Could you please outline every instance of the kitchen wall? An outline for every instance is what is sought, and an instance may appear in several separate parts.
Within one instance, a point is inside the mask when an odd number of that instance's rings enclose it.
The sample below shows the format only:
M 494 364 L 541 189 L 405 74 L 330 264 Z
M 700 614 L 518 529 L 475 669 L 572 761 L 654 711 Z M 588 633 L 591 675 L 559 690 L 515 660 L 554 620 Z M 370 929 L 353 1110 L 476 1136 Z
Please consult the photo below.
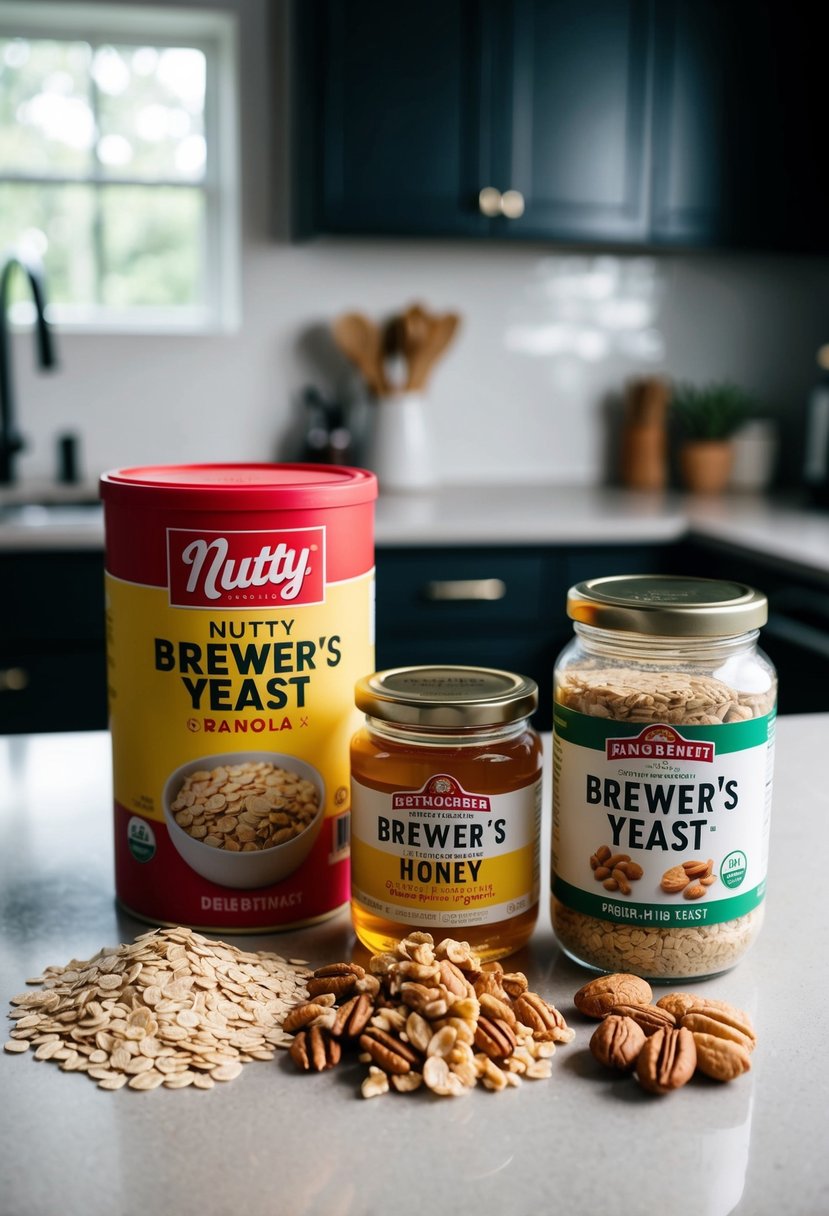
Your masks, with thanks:
M 339 313 L 356 307 L 379 319 L 416 299 L 437 310 L 457 308 L 465 319 L 458 341 L 434 374 L 428 405 L 440 480 L 459 483 L 526 481 L 593 484 L 607 478 L 609 426 L 625 380 L 650 371 L 698 381 L 728 377 L 756 391 L 781 426 L 783 480 L 797 480 L 805 400 L 815 372 L 815 350 L 829 339 L 829 260 L 786 257 L 685 254 L 659 257 L 578 253 L 536 246 L 329 239 L 290 244 L 287 114 L 288 61 L 283 0 L 235 0 L 199 6 L 237 11 L 240 33 L 243 197 L 243 318 L 239 332 L 201 337 L 59 333 L 60 371 L 48 377 L 34 373 L 29 334 L 16 336 L 14 355 L 21 427 L 30 444 L 19 465 L 21 478 L 52 474 L 56 433 L 75 429 L 82 437 L 85 468 L 91 476 L 114 464 L 224 459 L 269 459 L 289 454 L 303 385 L 354 395 L 356 384 L 328 341 L 326 324 Z

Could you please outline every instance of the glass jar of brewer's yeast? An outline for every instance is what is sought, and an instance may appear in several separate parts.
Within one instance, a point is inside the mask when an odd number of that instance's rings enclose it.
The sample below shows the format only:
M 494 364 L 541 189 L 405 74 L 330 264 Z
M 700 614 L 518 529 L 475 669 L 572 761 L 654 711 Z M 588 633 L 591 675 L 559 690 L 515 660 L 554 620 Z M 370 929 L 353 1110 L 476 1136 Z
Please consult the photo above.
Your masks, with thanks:
M 437 942 L 445 937 L 467 940 L 484 960 L 500 958 L 524 946 L 533 931 L 538 913 L 542 743 L 528 721 L 537 705 L 537 687 L 533 680 L 504 671 L 466 666 L 402 667 L 369 675 L 356 684 L 356 704 L 366 715 L 364 727 L 353 737 L 351 748 L 352 800 L 351 907 L 357 938 L 373 951 L 390 950 L 399 939 L 416 930 L 429 932 Z
M 777 682 L 774 668 L 757 646 L 758 632 L 767 617 L 766 597 L 743 583 L 671 576 L 621 576 L 588 580 L 571 588 L 566 606 L 576 634 L 558 660 L 554 680 L 552 923 L 560 945 L 575 960 L 599 970 L 632 972 L 658 982 L 704 977 L 727 970 L 741 958 L 761 928 L 766 880 Z

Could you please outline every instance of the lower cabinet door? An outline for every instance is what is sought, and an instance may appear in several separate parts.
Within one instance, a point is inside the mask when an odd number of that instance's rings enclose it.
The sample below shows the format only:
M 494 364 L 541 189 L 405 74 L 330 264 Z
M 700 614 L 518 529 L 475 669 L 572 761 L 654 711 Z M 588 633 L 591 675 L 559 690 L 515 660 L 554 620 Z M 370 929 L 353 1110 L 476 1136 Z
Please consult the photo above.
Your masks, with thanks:
M 107 728 L 107 692 L 106 659 L 103 644 L 66 644 L 38 648 L 37 652 L 5 646 L 0 653 L 0 734 L 10 734 L 101 729 Z

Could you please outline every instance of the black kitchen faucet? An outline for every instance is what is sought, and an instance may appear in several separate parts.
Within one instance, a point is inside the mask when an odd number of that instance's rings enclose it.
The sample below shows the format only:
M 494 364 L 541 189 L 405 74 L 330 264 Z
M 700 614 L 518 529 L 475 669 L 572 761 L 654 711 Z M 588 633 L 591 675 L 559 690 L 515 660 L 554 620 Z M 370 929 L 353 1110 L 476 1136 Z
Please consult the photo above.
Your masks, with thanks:
M 11 281 L 15 267 L 20 268 L 28 279 L 35 304 L 36 316 L 36 348 L 39 365 L 43 369 L 55 366 L 56 360 L 51 331 L 45 316 L 45 295 L 43 266 L 39 260 L 26 251 L 10 250 L 0 261 L 0 486 L 14 483 L 14 463 L 17 455 L 26 444 L 16 427 L 12 378 L 9 326 L 9 294 Z

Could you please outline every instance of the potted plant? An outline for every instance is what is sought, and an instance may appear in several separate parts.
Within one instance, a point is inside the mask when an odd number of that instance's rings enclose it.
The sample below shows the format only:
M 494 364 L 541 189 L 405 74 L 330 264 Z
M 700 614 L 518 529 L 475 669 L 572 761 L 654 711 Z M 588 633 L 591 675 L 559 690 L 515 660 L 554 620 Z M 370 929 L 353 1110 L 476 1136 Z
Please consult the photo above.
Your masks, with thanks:
M 691 492 L 714 493 L 722 491 L 728 483 L 734 458 L 733 435 L 746 417 L 754 403 L 750 395 L 738 386 L 728 382 L 719 382 L 703 386 L 681 385 L 674 389 L 672 408 L 681 428 L 682 438 L 679 449 L 679 468 L 683 483 Z

